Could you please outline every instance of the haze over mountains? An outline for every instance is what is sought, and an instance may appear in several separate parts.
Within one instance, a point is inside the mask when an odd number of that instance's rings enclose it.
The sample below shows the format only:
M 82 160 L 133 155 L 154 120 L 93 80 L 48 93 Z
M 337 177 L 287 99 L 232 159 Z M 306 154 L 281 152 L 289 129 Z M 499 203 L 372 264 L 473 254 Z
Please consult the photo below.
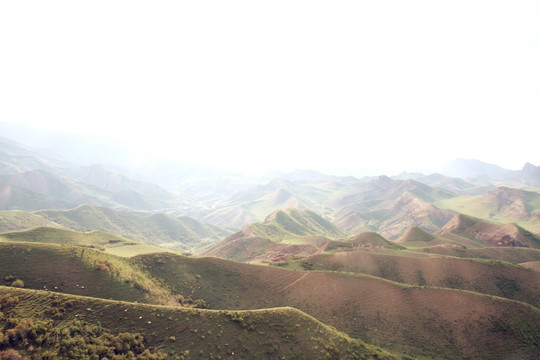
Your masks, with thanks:
M 65 140 L 61 135 L 45 136 L 37 143 L 20 143 L 21 139 L 39 139 L 38 132 L 21 133 L 12 129 L 6 132 L 19 138 L 0 137 L 0 275 L 0 312 L 20 320 L 12 327 L 0 314 L 0 329 L 8 335 L 28 322 L 45 321 L 52 312 L 62 326 L 78 326 L 74 319 L 93 327 L 98 319 L 85 309 L 99 308 L 106 316 L 103 321 L 111 335 L 134 331 L 145 337 L 145 347 L 166 357 L 189 358 L 231 357 L 233 352 L 241 358 L 265 357 L 358 358 L 536 358 L 540 353 L 540 167 L 527 163 L 522 170 L 508 170 L 476 160 L 459 159 L 442 167 L 440 173 L 405 173 L 362 177 L 329 175 L 313 170 L 297 170 L 286 173 L 273 172 L 256 177 L 168 161 L 132 157 L 123 150 L 107 157 L 117 144 L 100 145 L 90 138 Z M 21 336 L 0 344 L 0 354 L 10 349 L 30 357 Z M 68 346 L 51 342 L 45 350 L 60 353 Z M 43 312 L 31 314 L 24 309 L 45 304 Z M 53 300 L 64 310 L 53 312 Z M 137 311 L 147 322 L 129 314 Z M 44 289 L 56 293 L 51 301 Z M 20 283 L 27 289 L 14 289 Z

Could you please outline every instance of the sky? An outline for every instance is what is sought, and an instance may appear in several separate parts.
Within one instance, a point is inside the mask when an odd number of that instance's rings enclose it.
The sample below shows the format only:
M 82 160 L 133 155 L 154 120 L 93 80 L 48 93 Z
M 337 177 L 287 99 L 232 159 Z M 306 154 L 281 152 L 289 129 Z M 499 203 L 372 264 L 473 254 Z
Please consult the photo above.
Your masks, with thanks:
M 433 168 L 456 157 L 473 158 L 512 169 L 521 168 L 526 161 L 540 166 L 538 144 L 540 125 L 540 2 L 536 1 L 233 1 L 52 1 L 5 1 L 0 3 L 0 121 L 28 124 L 44 128 L 105 136 L 118 139 L 150 154 L 225 167 L 235 171 L 314 169 L 330 173 L 395 173 Z

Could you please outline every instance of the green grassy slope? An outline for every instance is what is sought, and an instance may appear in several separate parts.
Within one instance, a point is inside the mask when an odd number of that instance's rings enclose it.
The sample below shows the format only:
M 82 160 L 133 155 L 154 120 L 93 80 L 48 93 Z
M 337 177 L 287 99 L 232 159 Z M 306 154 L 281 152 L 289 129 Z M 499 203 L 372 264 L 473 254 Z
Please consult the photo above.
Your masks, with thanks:
M 44 355 L 46 351 L 60 354 L 64 359 L 70 350 L 82 359 L 98 346 L 84 344 L 84 332 L 104 332 L 112 337 L 111 347 L 119 352 L 123 346 L 114 344 L 138 345 L 132 349 L 137 352 L 142 348 L 168 359 L 336 359 L 396 359 L 391 354 L 364 344 L 332 329 L 300 311 L 290 308 L 282 308 L 240 312 L 199 310 L 146 305 L 54 294 L 38 291 L 0 287 L 0 297 L 4 316 L 0 318 L 0 329 L 15 334 L 12 341 L 0 345 L 0 350 L 15 349 L 24 354 Z M 23 336 L 28 342 L 37 343 L 31 331 L 50 340 L 40 344 L 41 348 L 30 348 L 23 344 Z M 41 327 L 25 330 L 25 319 Z M 158 359 L 147 354 L 142 359 Z M 139 334 L 135 341 L 129 341 Z M 50 322 L 52 312 L 54 320 Z M 132 335 L 120 335 L 127 332 Z
M 264 223 L 256 223 L 245 226 L 242 230 L 230 235 L 220 242 L 206 248 L 198 253 L 205 256 L 217 256 L 235 260 L 248 261 L 274 262 L 286 260 L 289 256 L 306 257 L 322 252 L 325 244 L 329 242 L 329 238 L 344 238 L 347 234 L 333 224 L 320 216 L 310 211 L 302 211 L 290 208 L 286 210 L 278 210 L 269 215 Z
M 131 266 L 125 260 L 93 250 L 75 247 L 49 244 L 23 243 L 0 243 L 0 280 L 6 286 L 14 278 L 22 280 L 25 288 L 36 289 L 46 289 L 73 294 L 130 301 L 151 302 L 163 303 L 171 301 L 172 296 L 166 291 L 153 284 L 153 280 Z
M 175 217 L 164 214 L 158 214 L 143 216 L 90 205 L 85 205 L 69 210 L 44 210 L 36 213 L 51 221 L 71 229 L 79 231 L 100 230 L 120 235 L 140 242 L 178 249 L 190 249 L 200 247 L 217 241 L 228 235 L 230 231 L 216 226 L 204 223 L 188 217 Z
M 401 243 L 408 243 L 415 242 L 430 243 L 437 238 L 423 229 L 418 227 L 412 227 L 404 233 L 401 237 L 396 240 L 396 242 Z
M 336 250 L 343 250 L 359 248 L 370 249 L 386 249 L 401 250 L 406 248 L 401 245 L 386 239 L 380 235 L 374 232 L 364 232 L 344 240 L 338 241 L 331 241 L 326 248 L 326 251 Z
M 54 222 L 48 220 L 39 215 L 25 211 L 13 210 L 7 211 L 0 211 L 0 233 L 3 232 L 14 231 L 28 229 L 36 227 L 55 227 L 62 228 L 64 227 Z
M 164 251 L 163 249 L 156 247 L 132 241 L 119 236 L 99 231 L 92 231 L 85 233 L 62 229 L 45 227 L 39 227 L 27 230 L 12 232 L 0 233 L 0 241 L 33 242 L 41 243 L 60 244 L 79 246 L 97 249 L 109 253 L 125 256 L 130 256 L 153 252 Z
M 249 229 L 254 233 L 262 237 L 278 242 L 286 241 L 305 236 L 324 236 L 330 238 L 341 238 L 346 236 L 345 232 L 327 220 L 315 213 L 307 210 L 302 211 L 292 208 L 285 210 L 278 210 L 268 216 L 263 224 L 259 223 L 248 225 Z
M 537 234 L 540 234 L 540 194 L 536 192 L 504 187 L 500 187 L 496 189 L 477 196 L 463 196 L 446 199 L 442 199 L 436 202 L 436 206 L 479 218 L 504 223 L 513 222 Z
M 208 206 L 206 210 L 202 212 L 198 218 L 202 218 L 204 221 L 223 226 L 241 228 L 251 223 L 263 221 L 268 214 L 278 209 L 293 208 L 318 210 L 322 209 L 322 201 L 327 195 L 328 191 L 308 184 L 299 184 L 289 181 L 281 179 L 275 179 L 267 184 L 255 186 L 245 190 L 237 192 L 226 199 L 216 199 L 211 205 L 219 204 L 219 206 Z

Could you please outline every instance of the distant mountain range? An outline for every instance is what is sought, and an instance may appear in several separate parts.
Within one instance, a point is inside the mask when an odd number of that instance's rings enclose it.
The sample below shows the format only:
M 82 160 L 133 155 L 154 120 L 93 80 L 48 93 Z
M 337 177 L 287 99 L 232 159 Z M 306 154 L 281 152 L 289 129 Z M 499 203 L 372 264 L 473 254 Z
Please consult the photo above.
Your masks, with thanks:
M 267 215 L 279 209 L 294 208 L 316 212 L 350 234 L 366 231 L 376 231 L 391 239 L 396 239 L 411 227 L 418 226 L 429 232 L 435 232 L 458 212 L 475 213 L 455 206 L 459 201 L 467 201 L 465 196 L 482 196 L 502 185 L 532 189 L 540 183 L 540 168 L 527 163 L 522 171 L 511 171 L 475 160 L 458 159 L 445 167 L 447 173 L 461 176 L 467 179 L 438 174 L 425 175 L 404 173 L 392 178 L 385 176 L 361 178 L 327 175 L 311 170 L 298 170 L 272 179 L 254 178 L 210 172 L 206 178 L 203 170 L 180 166 L 173 172 L 174 164 L 155 162 L 152 174 L 161 173 L 171 187 L 167 188 L 139 178 L 135 168 L 128 172 L 136 176 L 125 175 L 100 164 L 82 166 L 59 156 L 53 155 L 54 145 L 46 152 L 34 149 L 5 138 L 0 138 L 0 209 L 33 211 L 45 209 L 71 209 L 87 204 L 127 211 L 160 212 L 175 216 L 185 216 L 224 228 L 238 229 L 252 223 L 264 222 Z M 536 213 L 531 212 L 526 222 L 520 224 L 537 232 Z M 538 204 L 534 203 L 528 207 L 536 210 Z M 496 213 L 489 218 L 498 219 Z M 116 164 L 111 164 L 115 168 L 121 168 Z M 47 145 L 42 139 L 40 145 Z
M 540 166 L 535 166 L 527 162 L 521 170 L 509 170 L 493 164 L 489 164 L 475 159 L 464 159 L 460 158 L 444 165 L 440 170 L 441 174 L 453 177 L 472 179 L 476 182 L 487 183 L 510 181 L 527 185 L 540 186 Z

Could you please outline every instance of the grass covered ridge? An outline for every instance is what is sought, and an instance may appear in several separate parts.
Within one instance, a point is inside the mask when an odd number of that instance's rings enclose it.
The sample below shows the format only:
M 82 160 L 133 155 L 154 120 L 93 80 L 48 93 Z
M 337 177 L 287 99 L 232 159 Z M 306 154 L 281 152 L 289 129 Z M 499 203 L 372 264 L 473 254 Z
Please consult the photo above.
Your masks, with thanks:
M 1 351 L 14 350 L 24 355 L 37 354 L 47 354 L 70 358 L 69 354 L 77 354 L 76 358 L 85 359 L 102 358 L 89 354 L 93 351 L 105 351 L 101 345 L 110 344 L 107 351 L 113 351 L 116 359 L 132 359 L 138 352 L 142 359 L 230 359 L 234 358 L 253 359 L 398 359 L 388 353 L 353 339 L 292 308 L 283 308 L 249 311 L 218 311 L 146 305 L 56 294 L 40 291 L 0 287 L 1 310 L 0 323 Z M 84 338 L 84 330 L 98 335 L 97 339 Z

